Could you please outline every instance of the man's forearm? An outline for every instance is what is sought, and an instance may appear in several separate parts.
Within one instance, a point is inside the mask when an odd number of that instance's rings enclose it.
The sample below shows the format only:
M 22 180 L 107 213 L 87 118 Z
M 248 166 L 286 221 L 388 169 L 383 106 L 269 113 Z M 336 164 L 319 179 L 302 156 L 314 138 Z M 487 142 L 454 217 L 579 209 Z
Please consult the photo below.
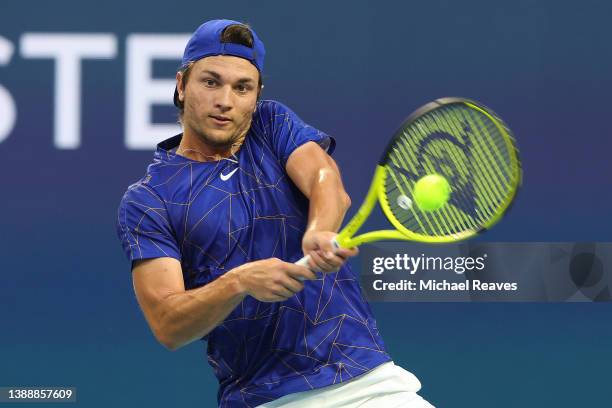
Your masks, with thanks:
M 158 333 L 159 340 L 169 349 L 174 350 L 206 335 L 224 320 L 244 298 L 246 294 L 240 284 L 236 271 L 239 267 L 223 275 L 214 281 L 202 287 L 170 295 L 159 305 L 160 333 Z
M 337 231 L 340 226 L 347 211 L 350 206 L 350 199 L 343 187 L 341 181 L 337 172 L 325 169 L 321 171 L 317 180 L 313 182 L 310 192 L 309 203 L 309 214 L 307 231 Z

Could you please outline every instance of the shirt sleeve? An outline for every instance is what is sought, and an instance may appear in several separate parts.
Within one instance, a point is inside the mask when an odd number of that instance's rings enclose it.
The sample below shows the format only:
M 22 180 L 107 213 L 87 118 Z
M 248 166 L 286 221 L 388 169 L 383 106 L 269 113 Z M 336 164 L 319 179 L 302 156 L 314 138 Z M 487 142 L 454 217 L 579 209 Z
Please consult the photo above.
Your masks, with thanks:
M 330 156 L 335 147 L 335 141 L 332 137 L 321 131 L 308 125 L 291 110 L 286 106 L 278 102 L 272 101 L 267 101 L 269 112 L 271 125 L 269 130 L 272 147 L 280 161 L 284 166 L 292 152 L 299 147 L 307 142 L 312 141 L 319 144 Z
M 143 259 L 162 257 L 171 257 L 181 260 L 179 247 L 169 221 L 168 213 L 164 201 L 147 185 L 140 182 L 131 186 L 121 200 L 118 211 L 117 233 L 127 257 L 131 261 Z

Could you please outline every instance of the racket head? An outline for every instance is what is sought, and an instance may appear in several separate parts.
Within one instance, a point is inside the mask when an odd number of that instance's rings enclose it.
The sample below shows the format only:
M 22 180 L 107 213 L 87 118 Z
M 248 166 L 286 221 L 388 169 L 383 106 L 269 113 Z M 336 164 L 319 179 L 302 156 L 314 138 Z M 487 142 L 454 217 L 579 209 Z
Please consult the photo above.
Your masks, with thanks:
M 379 162 L 374 183 L 379 202 L 386 216 L 400 234 L 390 231 L 381 231 L 374 235 L 369 234 L 367 241 L 386 238 L 401 239 L 433 243 L 454 242 L 469 238 L 491 227 L 502 218 L 517 194 L 522 178 L 522 170 L 514 138 L 508 126 L 492 110 L 477 102 L 462 98 L 442 98 L 423 106 L 410 115 L 402 124 L 389 143 Z M 451 189 L 449 200 L 439 210 L 425 211 L 414 204 L 413 191 L 416 181 L 427 174 L 438 174 L 446 177 Z

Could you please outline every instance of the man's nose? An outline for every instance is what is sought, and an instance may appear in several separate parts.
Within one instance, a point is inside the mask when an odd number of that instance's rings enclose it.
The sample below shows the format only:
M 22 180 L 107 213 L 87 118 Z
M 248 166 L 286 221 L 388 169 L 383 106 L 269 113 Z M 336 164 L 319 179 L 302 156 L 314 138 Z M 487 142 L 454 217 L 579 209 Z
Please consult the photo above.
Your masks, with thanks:
M 222 86 L 218 91 L 216 96 L 215 105 L 217 107 L 224 111 L 230 110 L 232 107 L 232 90 L 230 86 Z

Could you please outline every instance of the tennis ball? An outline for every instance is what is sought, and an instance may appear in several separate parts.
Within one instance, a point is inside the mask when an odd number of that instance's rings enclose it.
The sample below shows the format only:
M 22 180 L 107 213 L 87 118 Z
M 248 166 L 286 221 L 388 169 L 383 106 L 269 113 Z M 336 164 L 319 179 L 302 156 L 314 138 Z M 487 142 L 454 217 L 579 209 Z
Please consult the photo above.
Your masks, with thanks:
M 419 179 L 415 184 L 413 191 L 413 197 L 415 202 L 420 209 L 424 211 L 434 211 L 439 209 L 446 204 L 450 197 L 450 186 L 447 180 L 443 176 L 436 174 L 429 174 Z

